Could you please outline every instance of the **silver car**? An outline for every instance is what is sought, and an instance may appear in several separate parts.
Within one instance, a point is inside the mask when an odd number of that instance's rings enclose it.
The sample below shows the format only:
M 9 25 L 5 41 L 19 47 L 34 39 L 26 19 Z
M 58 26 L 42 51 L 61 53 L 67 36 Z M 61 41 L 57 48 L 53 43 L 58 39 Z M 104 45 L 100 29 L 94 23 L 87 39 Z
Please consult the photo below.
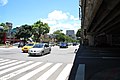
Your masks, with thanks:
M 49 47 L 49 44 L 45 43 L 39 43 L 41 44 L 36 44 L 32 47 L 34 48 L 29 49 L 28 54 L 31 55 L 43 55 L 51 52 L 51 47 Z

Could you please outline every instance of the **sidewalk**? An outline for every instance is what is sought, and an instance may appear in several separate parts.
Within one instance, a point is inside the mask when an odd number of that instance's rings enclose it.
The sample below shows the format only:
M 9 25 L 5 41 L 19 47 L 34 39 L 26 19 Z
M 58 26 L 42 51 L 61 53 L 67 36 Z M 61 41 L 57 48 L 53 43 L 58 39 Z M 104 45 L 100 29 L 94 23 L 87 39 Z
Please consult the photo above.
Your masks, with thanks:
M 0 48 L 19 48 L 16 46 L 10 46 L 2 45 L 4 46 L 0 46 Z
M 4 45 L 0 46 L 0 48 L 7 48 L 5 47 L 7 46 Z
M 76 54 L 76 56 L 74 62 L 69 78 L 69 80 L 120 80 L 120 76 L 119 78 L 120 72 L 120 48 L 104 47 L 105 48 L 95 47 L 81 46 Z

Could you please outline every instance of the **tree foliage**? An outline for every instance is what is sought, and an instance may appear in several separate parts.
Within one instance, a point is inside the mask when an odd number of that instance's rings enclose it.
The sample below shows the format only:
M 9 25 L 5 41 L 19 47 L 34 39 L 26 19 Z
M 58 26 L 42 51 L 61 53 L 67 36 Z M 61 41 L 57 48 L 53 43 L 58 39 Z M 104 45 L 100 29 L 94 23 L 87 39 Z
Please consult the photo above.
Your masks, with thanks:
M 77 33 L 76 34 L 77 37 L 80 37 L 81 29 L 78 29 Z
M 58 30 L 54 32 L 52 33 L 54 34 L 58 34 L 62 33 L 63 30 Z
M 64 42 L 65 40 L 65 35 L 66 34 L 62 33 L 62 30 L 58 30 L 52 33 L 55 35 L 58 42 Z
M 65 36 L 66 42 L 73 42 L 73 39 L 71 37 L 67 36 Z
M 58 42 L 74 42 L 77 41 L 68 36 L 63 33 L 62 34 L 62 30 L 58 30 L 52 33 L 57 36 L 56 37 L 56 38 Z
M 35 33 L 36 34 L 37 33 L 40 37 L 41 35 L 42 34 L 49 33 L 50 28 L 47 23 L 44 23 L 39 20 L 40 21 L 38 21 L 32 25 L 33 33 Z
M 24 39 L 28 38 L 32 36 L 32 26 L 26 24 L 24 25 L 23 25 L 18 28 L 17 29 L 15 36 L 18 38 L 24 38 Z
M 32 32 L 34 36 L 33 37 L 34 40 L 38 42 L 40 41 L 41 34 L 42 35 L 43 35 L 47 33 L 49 33 L 50 29 L 50 28 L 47 23 L 44 23 L 39 20 L 40 21 L 35 22 L 32 26 Z
M 5 23 L 0 23 L 0 26 L 3 26 L 3 32 L 7 32 L 9 28 Z

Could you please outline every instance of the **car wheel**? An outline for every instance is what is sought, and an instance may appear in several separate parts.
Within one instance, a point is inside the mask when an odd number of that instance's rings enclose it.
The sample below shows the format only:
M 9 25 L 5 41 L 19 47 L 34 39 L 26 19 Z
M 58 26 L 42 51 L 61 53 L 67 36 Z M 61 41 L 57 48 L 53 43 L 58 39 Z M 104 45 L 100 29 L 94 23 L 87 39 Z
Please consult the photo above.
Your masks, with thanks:
M 51 50 L 47 53 L 50 54 Z
M 42 57 L 44 55 L 44 51 L 42 51 L 41 53 Z

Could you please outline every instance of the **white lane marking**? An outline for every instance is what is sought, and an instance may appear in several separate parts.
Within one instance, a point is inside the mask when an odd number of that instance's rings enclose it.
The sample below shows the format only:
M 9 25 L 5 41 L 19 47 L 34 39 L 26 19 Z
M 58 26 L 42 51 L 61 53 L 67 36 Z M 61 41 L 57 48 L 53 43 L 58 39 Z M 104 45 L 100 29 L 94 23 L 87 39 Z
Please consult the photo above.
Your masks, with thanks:
M 4 76 L 0 78 L 0 80 L 6 80 L 11 78 L 17 75 L 30 69 L 36 66 L 41 64 L 43 62 L 37 62 L 31 65 L 21 69 L 11 73 Z
M 0 60 L 4 60 L 2 59 L 0 59 Z
M 7 64 L 18 61 L 16 60 L 10 60 L 12 61 L 5 62 L 0 64 L 0 66 L 3 65 Z
M 17 68 L 19 68 L 29 64 L 33 63 L 33 61 L 28 61 L 28 62 L 15 66 L 4 70 L 0 71 L 0 75 L 4 73 L 8 72 Z
M 4 60 L 0 61 L 1 62 L 9 61 L 9 59 Z
M 85 77 L 84 79 L 85 75 L 85 64 L 79 64 L 75 78 L 75 80 L 85 80 Z
M 33 76 L 37 73 L 43 70 L 49 66 L 53 64 L 51 63 L 46 63 L 46 64 L 41 67 L 40 67 L 33 71 L 23 76 L 16 80 L 27 80 Z
M 68 76 L 72 67 L 72 64 L 67 64 L 67 65 L 62 71 L 56 79 L 57 80 L 66 80 L 66 79 Z
M 55 65 L 49 70 L 37 79 L 38 80 L 47 80 L 47 78 L 55 72 L 62 64 L 63 63 L 58 63 Z
M 25 62 L 26 61 L 18 61 L 20 62 L 16 62 L 8 65 L 2 66 L 0 68 L 1 69 L 9 67 L 17 64 Z

